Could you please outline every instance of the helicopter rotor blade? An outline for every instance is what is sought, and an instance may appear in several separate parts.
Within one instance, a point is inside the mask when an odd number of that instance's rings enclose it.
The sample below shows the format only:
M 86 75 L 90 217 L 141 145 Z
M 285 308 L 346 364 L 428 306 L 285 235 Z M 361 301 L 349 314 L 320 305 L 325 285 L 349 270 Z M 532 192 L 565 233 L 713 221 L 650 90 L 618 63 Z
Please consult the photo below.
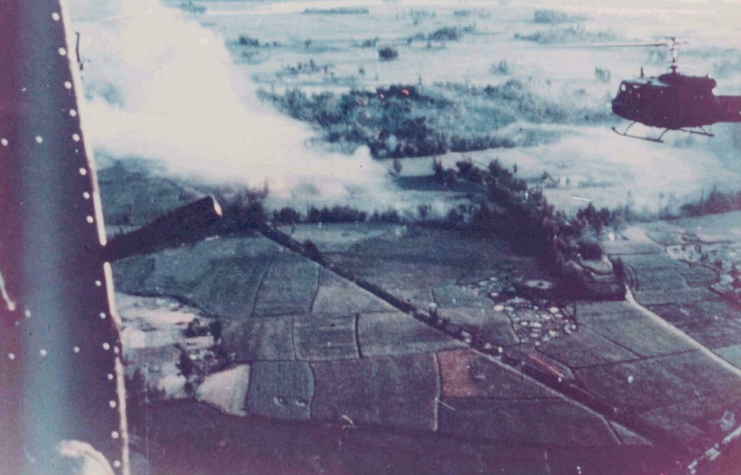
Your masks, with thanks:
M 668 37 L 662 37 L 666 41 L 643 43 L 598 43 L 592 44 L 586 43 L 558 45 L 551 45 L 550 48 L 569 49 L 599 49 L 622 48 L 659 47 L 666 47 L 670 49 L 675 48 L 679 45 L 689 44 L 689 41 L 683 40 L 679 40 L 678 37 L 666 36 Z
M 597 49 L 620 48 L 649 47 L 668 47 L 671 45 L 665 41 L 660 43 L 635 43 L 613 44 L 584 44 L 562 45 L 557 45 L 551 46 L 552 48 L 567 49 Z

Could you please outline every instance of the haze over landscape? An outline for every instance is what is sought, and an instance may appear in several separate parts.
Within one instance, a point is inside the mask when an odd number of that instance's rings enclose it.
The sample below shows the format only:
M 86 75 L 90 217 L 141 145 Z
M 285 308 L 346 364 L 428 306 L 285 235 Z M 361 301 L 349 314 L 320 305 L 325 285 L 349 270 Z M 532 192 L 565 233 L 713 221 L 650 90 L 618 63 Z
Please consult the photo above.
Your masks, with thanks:
M 93 141 L 106 228 L 112 242 L 128 232 L 150 237 L 171 224 L 183 232 L 153 237 L 154 244 L 112 264 L 121 322 L 133 466 L 143 473 L 214 475 L 214 467 L 235 473 L 441 474 L 500 473 L 632 475 L 638 473 L 725 475 L 739 457 L 741 398 L 741 232 L 741 126 L 727 123 L 712 125 L 713 138 L 671 131 L 663 144 L 621 137 L 609 129 L 628 126 L 609 107 L 623 79 L 666 72 L 672 57 L 668 47 L 610 47 L 680 38 L 679 71 L 717 79 L 716 94 L 741 94 L 741 5 L 729 2 L 525 1 L 225 1 L 72 0 L 73 25 L 80 32 L 85 104 L 81 111 L 85 136 Z M 656 137 L 660 131 L 637 125 L 633 134 Z M 207 194 L 221 203 L 220 218 Z
M 664 145 L 627 140 L 613 134 L 608 127 L 621 123 L 606 109 L 620 79 L 635 76 L 642 65 L 650 75 L 664 72 L 669 62 L 666 49 L 592 49 L 591 44 L 651 42 L 666 35 L 678 35 L 689 43 L 680 48 L 680 71 L 691 74 L 711 73 L 719 83 L 716 93 L 740 93 L 738 7 L 731 3 L 677 3 L 658 1 L 637 7 L 625 1 L 608 5 L 585 2 L 569 4 L 563 11 L 577 19 L 561 24 L 533 23 L 533 11 L 544 6 L 534 2 L 465 3 L 423 2 L 368 3 L 369 14 L 310 15 L 304 10 L 342 7 L 342 2 L 204 2 L 208 10 L 201 16 L 179 10 L 177 1 L 161 4 L 144 0 L 127 2 L 73 2 L 74 25 L 80 32 L 89 118 L 98 151 L 110 156 L 152 158 L 176 174 L 186 174 L 213 182 L 241 182 L 258 188 L 267 182 L 272 196 L 280 201 L 342 203 L 365 208 L 398 206 L 421 199 L 415 194 L 398 195 L 398 187 L 388 176 L 391 162 L 372 160 L 366 147 L 329 151 L 318 130 L 282 115 L 268 101 L 257 99 L 257 89 L 279 94 L 297 87 L 309 94 L 327 91 L 340 95 L 351 87 L 370 90 L 392 84 L 457 84 L 480 87 L 518 81 L 545 115 L 534 109 L 504 120 L 477 111 L 477 103 L 459 99 L 451 89 L 442 93 L 459 104 L 449 120 L 466 130 L 513 140 L 516 146 L 469 153 L 472 160 L 485 164 L 495 156 L 510 166 L 517 165 L 522 177 L 536 178 L 546 171 L 561 184 L 545 191 L 552 201 L 569 212 L 583 205 L 572 196 L 593 200 L 595 205 L 615 207 L 630 202 L 637 209 L 655 210 L 669 201 L 696 200 L 713 188 L 735 192 L 741 171 L 738 159 L 741 140 L 737 124 L 714 125 L 715 139 L 670 133 Z M 359 45 L 369 39 L 399 48 L 399 60 L 378 62 L 374 49 Z M 420 41 L 416 39 L 444 27 L 457 28 L 462 34 L 453 41 Z M 402 175 L 430 174 L 430 160 L 404 159 Z M 564 116 L 561 110 L 586 109 L 597 121 Z M 312 61 L 318 71 L 294 71 L 289 68 Z M 261 47 L 239 45 L 240 35 L 256 39 Z M 595 67 L 609 71 L 608 78 L 595 78 Z M 530 134 L 526 140 L 515 138 L 524 128 Z M 653 134 L 637 126 L 636 134 Z M 558 2 L 546 2 L 545 6 L 559 7 Z

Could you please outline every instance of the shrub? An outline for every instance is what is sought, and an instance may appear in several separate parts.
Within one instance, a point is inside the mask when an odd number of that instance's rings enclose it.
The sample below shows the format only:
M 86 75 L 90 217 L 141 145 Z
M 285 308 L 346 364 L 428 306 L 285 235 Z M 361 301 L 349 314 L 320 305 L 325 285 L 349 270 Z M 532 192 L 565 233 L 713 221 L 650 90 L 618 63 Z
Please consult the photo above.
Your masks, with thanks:
M 577 219 L 582 220 L 589 227 L 593 229 L 598 233 L 600 233 L 604 227 L 612 223 L 612 215 L 607 208 L 602 208 L 601 210 L 597 211 L 593 204 L 589 203 L 585 208 L 580 209 L 577 213 Z
M 449 186 L 453 184 L 457 181 L 457 174 L 455 170 L 453 169 L 446 169 L 443 178 L 443 183 L 447 186 Z
M 383 47 L 378 50 L 378 56 L 380 60 L 385 61 L 390 61 L 396 59 L 398 56 L 398 49 L 391 47 Z
M 741 209 L 741 192 L 722 193 L 715 186 L 710 193 L 695 203 L 688 203 L 682 206 L 681 210 L 684 215 L 696 216 L 719 213 L 737 210 Z
M 441 162 L 438 158 L 434 158 L 432 162 L 433 175 L 436 181 L 440 183 L 445 183 L 445 169 Z
M 428 40 L 433 41 L 437 41 L 441 42 L 448 41 L 457 41 L 460 37 L 460 32 L 456 28 L 452 27 L 444 27 L 439 29 L 428 35 Z
M 195 370 L 195 366 L 194 362 L 186 350 L 182 349 L 180 355 L 179 361 L 176 365 L 177 369 L 179 370 L 179 374 L 183 376 L 187 379 L 194 374 Z
M 582 21 L 587 18 L 583 16 L 574 16 L 561 12 L 556 11 L 554 10 L 542 9 L 534 11 L 534 22 L 542 24 L 557 24 Z
M 292 225 L 300 222 L 301 217 L 300 213 L 289 207 L 284 207 L 278 211 L 274 211 L 273 216 L 273 220 L 278 224 Z
M 464 215 L 460 211 L 455 208 L 451 208 L 446 216 L 446 220 L 448 224 L 454 227 L 459 225 L 464 222 Z
M 506 60 L 502 60 L 496 64 L 492 64 L 490 68 L 490 72 L 501 75 L 508 75 L 512 74 L 514 69 L 514 65 L 510 63 Z
M 611 31 L 600 31 L 596 32 L 588 31 L 581 25 L 575 26 L 555 27 L 545 31 L 539 31 L 529 34 L 525 34 L 515 33 L 514 38 L 519 40 L 536 42 L 542 44 L 557 44 L 575 42 L 602 42 L 613 41 L 617 38 Z
M 399 176 L 403 169 L 403 166 L 401 162 L 398 158 L 394 158 L 393 160 L 393 164 L 392 169 L 393 170 L 392 174 L 395 176 Z
M 240 45 L 246 46 L 259 47 L 260 43 L 258 39 L 253 38 L 246 35 L 240 35 L 238 41 Z
M 624 261 L 620 258 L 616 258 L 612 263 L 614 272 L 617 278 L 621 285 L 625 285 L 627 278 Z
M 223 217 L 219 225 L 227 231 L 240 231 L 256 229 L 265 223 L 265 216 L 263 207 L 261 201 L 250 201 L 248 202 L 234 203 L 226 208 L 223 213 Z
M 458 174 L 461 178 L 476 184 L 483 184 L 484 180 L 484 177 L 481 169 L 474 166 L 470 159 L 465 160 L 456 162 L 456 166 L 458 169 Z
M 605 83 L 609 83 L 611 79 L 611 72 L 608 68 L 595 67 L 595 79 L 601 82 Z
M 308 258 L 318 261 L 322 261 L 323 259 L 321 252 L 317 245 L 311 240 L 308 239 L 303 243 L 304 253 Z
M 310 75 L 322 72 L 326 75 L 333 66 L 330 64 L 325 64 L 321 65 L 317 63 L 312 58 L 307 62 L 299 62 L 295 65 L 286 65 L 276 74 L 279 78 L 286 75 L 297 76 L 300 74 L 305 74 Z
M 222 334 L 223 326 L 220 320 L 213 320 L 209 325 L 209 329 L 210 333 L 213 337 L 215 342 L 219 342 L 222 338 L 223 332 Z
M 372 48 L 376 47 L 379 41 L 379 37 L 377 37 L 370 39 L 366 39 L 361 42 L 360 45 L 361 48 Z
M 504 167 L 498 159 L 496 159 L 489 164 L 489 173 L 492 179 L 489 187 L 490 197 L 496 201 L 500 201 L 497 196 L 502 196 L 509 195 L 509 192 L 516 193 L 520 193 L 527 190 L 527 185 L 525 181 L 521 179 L 515 178 L 516 168 L 510 171 Z M 504 202 L 511 201 L 511 198 L 504 198 Z
M 582 258 L 589 260 L 597 260 L 602 258 L 603 254 L 602 250 L 598 242 L 594 240 L 583 239 L 578 242 L 578 251 Z
M 312 206 L 307 214 L 306 222 L 313 223 L 348 223 L 365 222 L 367 219 L 367 213 L 355 209 L 347 205 L 343 206 L 336 205 L 332 208 L 325 207 L 321 209 Z
M 389 223 L 396 224 L 401 222 L 401 218 L 396 210 L 390 209 L 384 212 L 380 212 L 376 211 L 370 216 L 369 221 L 374 222 L 384 222 Z

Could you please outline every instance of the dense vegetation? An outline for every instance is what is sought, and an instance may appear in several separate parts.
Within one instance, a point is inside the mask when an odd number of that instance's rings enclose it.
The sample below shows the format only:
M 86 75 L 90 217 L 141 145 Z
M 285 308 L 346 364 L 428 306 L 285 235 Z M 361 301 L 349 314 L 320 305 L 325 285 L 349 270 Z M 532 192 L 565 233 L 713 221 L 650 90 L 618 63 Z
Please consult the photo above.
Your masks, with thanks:
M 610 42 L 618 39 L 616 35 L 609 31 L 589 31 L 580 25 L 572 26 L 554 27 L 547 30 L 538 31 L 528 34 L 515 33 L 514 38 L 519 40 L 536 42 L 542 44 L 584 43 Z
M 544 85 L 532 80 L 521 81 L 512 79 L 498 86 L 479 87 L 456 84 L 440 84 L 433 86 L 392 86 L 371 91 L 352 90 L 341 94 L 330 92 L 308 95 L 300 89 L 291 89 L 282 94 L 261 92 L 262 97 L 271 101 L 282 111 L 297 119 L 310 123 L 323 132 L 324 138 L 330 142 L 344 144 L 351 151 L 358 146 L 367 145 L 375 158 L 394 158 L 436 155 L 452 151 L 468 151 L 536 144 L 548 140 L 546 133 L 538 137 L 525 134 L 503 133 L 501 129 L 517 121 L 536 123 L 602 123 L 610 120 L 610 113 L 602 106 L 603 98 L 591 98 L 583 91 L 564 91 L 556 98 L 535 92 Z
M 534 11 L 534 22 L 542 24 L 557 24 L 577 22 L 586 20 L 587 18 L 582 15 L 570 15 L 559 11 L 544 9 Z
M 481 205 L 471 205 L 465 209 L 451 208 L 449 213 L 441 219 L 424 220 L 430 209 L 420 207 L 418 217 L 414 220 L 425 222 L 429 225 L 443 225 L 448 228 L 462 229 L 483 236 L 497 235 L 511 244 L 516 251 L 537 257 L 561 280 L 565 294 L 579 297 L 622 298 L 621 287 L 614 277 L 611 285 L 596 285 L 590 273 L 580 263 L 585 260 L 600 260 L 603 256 L 599 240 L 605 229 L 614 224 L 617 215 L 604 208 L 599 211 L 591 204 L 580 210 L 575 217 L 568 217 L 548 203 L 540 189 L 529 189 L 525 181 L 516 176 L 516 170 L 507 169 L 497 160 L 492 161 L 487 169 L 479 168 L 469 161 L 464 160 L 456 163 L 456 168 L 445 169 L 438 160 L 433 162 L 433 179 L 445 184 L 463 180 L 484 186 L 485 199 Z M 295 224 L 301 222 L 335 223 L 372 221 L 399 222 L 403 219 L 394 211 L 371 215 L 347 206 L 320 209 L 312 208 L 305 216 L 290 207 L 273 212 L 273 223 L 278 224 Z
M 244 46 L 260 47 L 260 41 L 257 39 L 244 34 L 239 36 L 238 41 L 239 45 Z
M 291 225 L 299 223 L 344 223 L 377 222 L 398 223 L 402 221 L 402 218 L 396 210 L 390 209 L 383 212 L 375 211 L 372 213 L 361 211 L 346 205 L 344 206 L 337 205 L 333 207 L 323 207 L 321 208 L 311 207 L 304 216 L 294 209 L 289 207 L 285 207 L 275 211 L 272 213 L 273 222 L 280 225 Z
M 442 42 L 447 41 L 456 41 L 460 39 L 461 33 L 459 29 L 454 27 L 443 27 L 439 29 L 428 35 L 427 40 Z
M 594 255 L 594 247 L 589 244 L 597 242 L 597 238 L 604 228 L 612 222 L 613 216 L 608 209 L 596 210 L 591 203 L 577 213 L 577 217 L 569 218 L 562 212 L 557 211 L 547 201 L 540 189 L 529 190 L 525 181 L 516 177 L 516 172 L 505 168 L 497 159 L 490 163 L 488 171 L 477 167 L 469 161 L 457 162 L 457 177 L 486 185 L 488 190 L 488 202 L 486 206 L 482 206 L 474 216 L 472 226 L 475 231 L 485 233 L 494 232 L 507 238 L 520 250 L 529 254 L 562 254 L 563 258 L 570 259 L 587 248 L 590 255 Z
M 619 285 L 596 286 L 590 275 L 579 263 L 583 260 L 602 259 L 599 237 L 605 228 L 613 223 L 615 215 L 606 209 L 597 210 L 591 203 L 571 219 L 548 203 L 541 189 L 529 190 L 524 180 L 516 177 L 516 171 L 505 168 L 497 159 L 490 163 L 488 170 L 477 167 L 469 161 L 456 162 L 457 170 L 444 170 L 438 163 L 433 167 L 437 180 L 450 180 L 451 174 L 459 178 L 486 185 L 488 191 L 487 200 L 473 216 L 469 229 L 483 235 L 495 234 L 505 239 L 518 251 L 539 257 L 561 280 L 564 292 L 577 296 L 597 296 L 601 298 L 622 298 Z
M 706 196 L 702 197 L 699 201 L 683 205 L 681 209 L 682 216 L 697 216 L 741 210 L 741 191 L 725 193 L 719 191 L 714 187 L 711 192 Z

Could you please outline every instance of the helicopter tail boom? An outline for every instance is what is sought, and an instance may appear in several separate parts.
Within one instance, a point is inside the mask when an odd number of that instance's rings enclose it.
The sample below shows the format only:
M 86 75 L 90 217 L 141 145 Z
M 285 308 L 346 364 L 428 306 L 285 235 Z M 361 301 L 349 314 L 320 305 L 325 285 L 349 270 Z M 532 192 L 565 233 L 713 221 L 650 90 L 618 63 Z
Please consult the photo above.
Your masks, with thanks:
M 741 96 L 717 96 L 720 105 L 720 109 L 723 116 L 722 122 L 741 122 Z

